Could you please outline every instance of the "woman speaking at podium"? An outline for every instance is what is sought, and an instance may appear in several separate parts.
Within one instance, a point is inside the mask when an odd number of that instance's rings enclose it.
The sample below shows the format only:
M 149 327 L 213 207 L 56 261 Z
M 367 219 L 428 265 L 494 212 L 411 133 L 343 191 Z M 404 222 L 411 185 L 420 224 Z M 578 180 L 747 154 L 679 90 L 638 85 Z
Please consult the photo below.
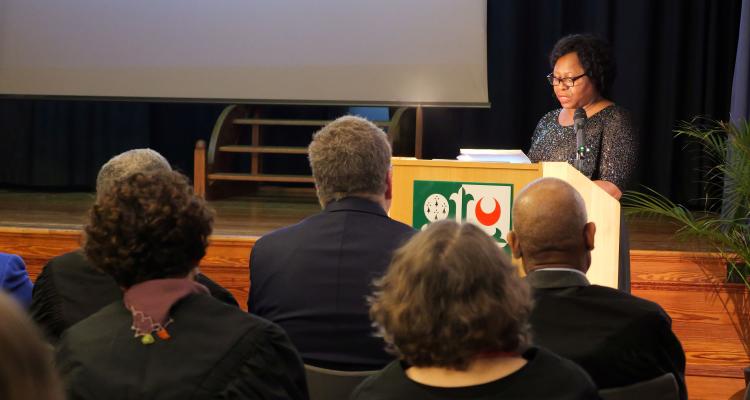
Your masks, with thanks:
M 532 162 L 553 161 L 566 161 L 576 166 L 580 171 L 617 200 L 622 196 L 622 192 L 633 176 L 638 154 L 638 138 L 629 112 L 607 98 L 616 74 L 616 66 L 613 53 L 608 43 L 599 37 L 587 34 L 575 34 L 564 37 L 557 42 L 550 54 L 550 65 L 553 70 L 547 77 L 562 108 L 549 112 L 541 118 L 533 134 L 528 156 Z M 629 240 L 625 222 L 621 215 L 618 289 L 630 292 Z
M 550 55 L 550 65 L 553 70 L 547 77 L 562 108 L 549 112 L 541 118 L 532 137 L 528 156 L 532 162 L 553 161 L 566 161 L 575 165 L 576 153 L 581 150 L 579 170 L 618 200 L 634 172 L 637 154 L 637 138 L 629 112 L 608 99 L 609 91 L 616 75 L 616 67 L 611 48 L 603 39 L 587 34 L 577 34 L 564 37 L 557 42 Z M 583 128 L 582 147 L 577 146 L 574 116 L 577 109 L 585 110 L 585 117 L 579 112 Z

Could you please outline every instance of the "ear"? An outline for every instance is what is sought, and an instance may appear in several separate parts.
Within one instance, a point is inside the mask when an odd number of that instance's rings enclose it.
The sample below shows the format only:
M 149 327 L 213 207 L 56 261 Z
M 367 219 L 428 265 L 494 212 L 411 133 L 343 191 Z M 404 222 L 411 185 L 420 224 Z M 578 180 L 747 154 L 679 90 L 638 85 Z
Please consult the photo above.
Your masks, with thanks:
M 518 240 L 517 236 L 514 231 L 512 231 L 508 233 L 507 237 L 508 245 L 510 246 L 512 254 L 514 258 L 520 258 L 522 257 L 522 253 L 519 241 Z
M 385 199 L 387 200 L 391 200 L 392 198 L 392 169 L 389 169 L 386 178 L 386 184 Z
M 584 227 L 584 233 L 583 231 L 584 238 L 584 242 L 587 250 L 590 251 L 594 249 L 595 236 L 596 230 L 596 226 L 594 222 L 588 222 Z

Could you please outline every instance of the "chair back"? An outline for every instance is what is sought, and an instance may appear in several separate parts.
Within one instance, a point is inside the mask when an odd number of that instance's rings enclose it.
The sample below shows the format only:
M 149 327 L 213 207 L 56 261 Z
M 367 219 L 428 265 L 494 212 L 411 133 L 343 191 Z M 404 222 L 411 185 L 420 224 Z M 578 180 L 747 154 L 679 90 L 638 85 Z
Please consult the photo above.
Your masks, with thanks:
M 613 388 L 599 390 L 599 394 L 603 400 L 619 400 L 638 399 L 661 400 L 679 400 L 679 390 L 676 379 L 671 372 L 650 380 L 639 382 L 631 385 Z
M 305 365 L 305 369 L 309 395 L 309 400 L 319 400 L 348 399 L 353 391 L 365 378 L 378 372 L 379 371 L 344 371 L 327 369 L 309 365 Z

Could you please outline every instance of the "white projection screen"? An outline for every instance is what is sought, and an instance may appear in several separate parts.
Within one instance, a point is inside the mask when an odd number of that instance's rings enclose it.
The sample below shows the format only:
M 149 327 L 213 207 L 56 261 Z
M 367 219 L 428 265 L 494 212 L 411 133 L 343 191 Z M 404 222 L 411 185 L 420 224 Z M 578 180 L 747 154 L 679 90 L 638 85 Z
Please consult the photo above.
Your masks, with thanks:
M 261 101 L 287 103 L 402 104 L 488 106 L 486 51 L 486 0 L 0 0 L 0 96 L 45 96 L 189 100 L 202 101 Z

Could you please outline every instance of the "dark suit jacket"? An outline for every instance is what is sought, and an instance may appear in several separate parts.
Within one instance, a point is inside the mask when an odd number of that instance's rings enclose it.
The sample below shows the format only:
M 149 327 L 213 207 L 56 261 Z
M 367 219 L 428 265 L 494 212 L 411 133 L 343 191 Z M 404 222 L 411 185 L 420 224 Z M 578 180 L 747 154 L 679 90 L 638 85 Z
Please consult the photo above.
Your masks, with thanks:
M 56 343 L 67 328 L 91 315 L 112 302 L 122 299 L 122 290 L 111 277 L 93 267 L 85 258 L 82 252 L 78 250 L 55 257 L 46 264 L 38 277 L 33 290 L 30 312 L 33 318 L 42 329 L 50 342 Z M 195 279 L 208 288 L 212 295 L 223 302 L 236 306 L 239 306 L 230 292 L 200 273 Z
M 384 273 L 390 262 L 393 251 L 414 233 L 413 228 L 389 218 L 379 204 L 360 198 L 351 197 L 330 203 L 324 211 L 296 224 L 265 235 L 254 246 L 251 255 L 251 289 L 247 307 L 250 312 L 277 323 L 285 329 L 306 363 L 326 368 L 354 370 L 373 370 L 381 368 L 394 358 L 384 351 L 384 341 L 373 336 L 366 298 L 372 292 L 371 281 Z
M 169 326 L 170 339 L 166 340 L 158 339 L 152 344 L 144 345 L 139 338 L 135 338 L 131 328 L 132 316 L 120 300 L 110 304 L 67 330 L 61 338 L 56 357 L 56 364 L 64 380 L 69 400 L 86 399 L 98 400 L 141 399 L 267 399 L 271 400 L 308 399 L 303 365 L 290 340 L 279 327 L 205 295 L 190 295 L 175 304 L 169 313 L 173 321 Z
M 622 386 L 654 378 L 669 372 L 674 373 L 679 385 L 682 399 L 687 398 L 684 382 L 685 356 L 679 341 L 671 330 L 671 319 L 661 307 L 657 304 L 611 288 L 590 284 L 584 275 L 569 271 L 537 271 L 529 274 L 526 279 L 534 290 L 535 306 L 530 319 L 536 343 L 578 363 L 589 373 L 600 389 Z

